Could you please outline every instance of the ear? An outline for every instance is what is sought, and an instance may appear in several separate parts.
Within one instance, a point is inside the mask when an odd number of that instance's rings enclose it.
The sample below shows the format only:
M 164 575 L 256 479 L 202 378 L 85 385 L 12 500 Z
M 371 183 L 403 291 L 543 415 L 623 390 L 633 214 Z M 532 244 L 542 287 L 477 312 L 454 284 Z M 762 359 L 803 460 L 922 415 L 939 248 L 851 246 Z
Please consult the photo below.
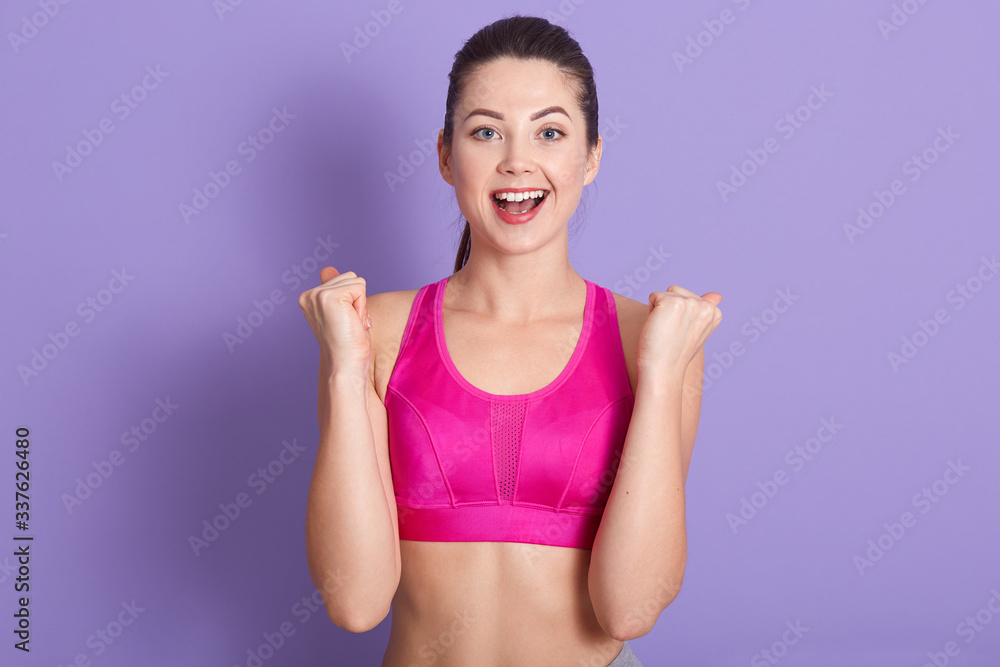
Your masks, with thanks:
M 439 161 L 439 171 L 446 182 L 450 185 L 454 186 L 454 182 L 451 167 L 451 151 L 443 144 L 444 128 L 439 131 L 437 146 Z
M 598 172 L 602 149 L 602 137 L 599 133 L 597 143 L 593 150 L 588 153 L 585 171 L 584 186 L 589 185 L 594 179 Z

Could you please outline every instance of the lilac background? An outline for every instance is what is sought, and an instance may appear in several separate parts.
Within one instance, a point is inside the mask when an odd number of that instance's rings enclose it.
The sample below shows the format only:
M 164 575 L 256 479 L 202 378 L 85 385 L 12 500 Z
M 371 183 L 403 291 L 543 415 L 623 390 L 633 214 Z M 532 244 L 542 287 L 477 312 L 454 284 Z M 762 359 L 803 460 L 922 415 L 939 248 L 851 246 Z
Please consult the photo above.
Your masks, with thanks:
M 264 665 L 379 665 L 390 622 L 359 636 L 333 627 L 322 611 L 305 619 L 296 604 L 313 591 L 304 556 L 304 511 L 316 440 L 316 342 L 294 299 L 318 280 L 318 267 L 298 286 L 289 273 L 327 239 L 331 264 L 367 277 L 370 293 L 419 287 L 449 274 L 458 237 L 454 194 L 421 151 L 441 126 L 452 56 L 476 29 L 511 12 L 541 14 L 572 30 L 596 69 L 605 144 L 601 173 L 584 197 L 583 225 L 571 241 L 571 259 L 581 275 L 639 300 L 672 284 L 723 294 L 723 320 L 708 344 L 710 376 L 688 486 L 689 557 L 683 591 L 634 649 L 646 665 L 765 665 L 759 652 L 781 641 L 788 622 L 809 628 L 779 664 L 920 667 L 955 641 L 951 665 L 1000 665 L 1000 604 L 997 314 L 1000 284 L 986 260 L 997 254 L 998 59 L 996 2 L 907 2 L 906 24 L 883 36 L 895 8 L 889 0 L 815 3 L 769 2 L 610 3 L 598 0 L 507 3 L 411 2 L 349 61 L 341 50 L 388 2 L 244 2 L 223 13 L 211 2 L 49 2 L 9 0 L 2 7 L 0 260 L 3 541 L 13 536 L 14 429 L 31 428 L 31 657 L 12 649 L 13 556 L 0 556 L 2 664 L 68 665 L 81 653 L 97 665 L 238 665 L 286 620 L 296 631 Z M 242 491 L 252 499 L 237 519 L 197 556 L 188 540 Z M 771 136 L 779 149 L 725 201 L 716 185 Z M 178 209 L 231 160 L 242 170 L 188 223 Z M 275 290 L 284 298 L 247 340 L 230 350 L 223 337 Z M 878 220 L 853 238 L 845 230 L 897 178 L 906 188 Z M 70 174 L 53 169 L 104 117 L 115 127 Z M 910 158 L 932 145 L 940 127 L 959 137 L 915 182 L 903 169 Z M 250 163 L 238 146 L 267 125 L 276 107 L 295 116 Z M 726 9 L 733 20 L 692 62 L 678 66 L 673 57 Z M 67 509 L 64 499 L 117 449 L 124 460 L 85 500 Z M 158 66 L 167 76 L 124 119 L 112 104 Z M 178 406 L 133 452 L 120 439 L 167 399 Z M 800 470 L 785 455 L 815 437 L 824 417 L 843 426 Z M 284 440 L 307 449 L 261 490 L 247 478 L 277 458 Z M 132 601 L 144 610 L 105 651 L 91 637 Z M 775 123 L 807 102 L 814 86 L 832 94 L 791 137 Z M 71 321 L 80 329 L 36 376 L 19 373 Z M 939 309 L 947 319 L 904 365 L 889 361 Z M 913 499 L 942 477 L 951 460 L 969 469 L 934 504 Z M 744 525 L 729 525 L 745 500 L 768 500 Z M 856 563 L 880 537 L 893 546 L 867 568 Z M 47 4 L 60 10 L 34 33 L 23 24 Z M 90 322 L 77 305 L 101 296 L 114 298 Z M 100 293 L 121 268 L 134 277 L 119 294 Z M 907 510 L 916 520 L 897 541 L 885 532 Z M 754 494 L 781 470 L 788 476 L 771 498 Z M 796 297 L 784 313 L 769 312 L 779 289 Z M 649 272 L 650 247 L 672 254 L 666 264 Z M 977 293 L 961 307 L 953 289 L 966 282 Z M 983 627 L 962 633 L 964 619 L 979 612 Z M 386 172 L 407 175 L 390 189 Z M 736 341 L 744 354 L 725 357 Z

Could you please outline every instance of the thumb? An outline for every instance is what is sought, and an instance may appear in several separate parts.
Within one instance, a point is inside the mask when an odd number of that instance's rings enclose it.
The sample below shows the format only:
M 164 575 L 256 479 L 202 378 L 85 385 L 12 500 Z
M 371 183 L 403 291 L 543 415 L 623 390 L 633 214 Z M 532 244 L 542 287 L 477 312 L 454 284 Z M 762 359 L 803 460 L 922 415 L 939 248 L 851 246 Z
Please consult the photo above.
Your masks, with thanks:
M 320 279 L 321 283 L 325 283 L 337 276 L 340 275 L 340 272 L 332 266 L 328 266 L 321 269 Z
M 705 294 L 701 297 L 716 306 L 720 303 L 723 297 L 719 294 L 715 292 L 710 292 Z

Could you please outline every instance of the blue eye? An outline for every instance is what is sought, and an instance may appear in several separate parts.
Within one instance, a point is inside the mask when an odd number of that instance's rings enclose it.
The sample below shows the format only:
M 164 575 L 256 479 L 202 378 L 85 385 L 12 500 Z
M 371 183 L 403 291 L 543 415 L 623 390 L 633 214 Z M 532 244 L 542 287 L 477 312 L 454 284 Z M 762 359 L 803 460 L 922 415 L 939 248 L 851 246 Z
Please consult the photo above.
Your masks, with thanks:
M 472 137 L 478 137 L 482 140 L 490 140 L 498 136 L 498 132 L 493 128 L 485 126 L 476 129 L 472 133 Z M 541 130 L 541 134 L 546 141 L 552 142 L 557 140 L 566 134 L 559 129 L 550 127 Z M 488 135 L 483 133 L 491 133 Z

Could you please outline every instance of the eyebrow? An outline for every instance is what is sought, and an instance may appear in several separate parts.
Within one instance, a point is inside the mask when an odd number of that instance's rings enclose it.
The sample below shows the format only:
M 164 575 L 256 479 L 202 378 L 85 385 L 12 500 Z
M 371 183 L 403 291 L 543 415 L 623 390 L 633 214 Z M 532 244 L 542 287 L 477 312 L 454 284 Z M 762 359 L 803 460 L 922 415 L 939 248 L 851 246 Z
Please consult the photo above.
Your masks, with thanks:
M 572 120 L 568 113 L 561 106 L 551 106 L 531 114 L 530 120 L 534 121 L 547 115 L 554 113 L 560 113 Z M 491 117 L 503 121 L 505 117 L 501 113 L 487 109 L 477 108 L 470 112 L 462 122 L 466 121 L 474 115 L 481 115 Z

